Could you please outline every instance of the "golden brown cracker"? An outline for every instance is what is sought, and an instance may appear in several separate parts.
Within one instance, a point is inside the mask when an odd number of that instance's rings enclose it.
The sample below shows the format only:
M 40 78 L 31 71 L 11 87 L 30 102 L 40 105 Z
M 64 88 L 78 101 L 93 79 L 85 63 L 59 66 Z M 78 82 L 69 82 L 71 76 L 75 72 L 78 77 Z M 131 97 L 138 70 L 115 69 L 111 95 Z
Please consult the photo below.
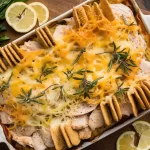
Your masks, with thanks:
M 108 1 L 109 0 L 101 0 L 100 2 L 100 6 L 103 12 L 103 13 L 108 20 L 112 21 L 116 18 L 115 17 L 113 13 L 112 9 Z
M 80 27 L 81 25 L 81 23 L 79 17 L 77 13 L 76 8 L 73 8 L 73 16 L 77 27 Z
M 150 83 L 149 82 L 144 80 L 143 83 L 150 91 Z
M 1 57 L 0 60 L 0 64 L 1 68 L 5 71 L 7 70 L 7 68 L 5 64 L 2 59 Z
M 76 146 L 80 144 L 80 140 L 78 132 L 72 129 L 70 120 L 69 122 L 65 124 L 65 130 L 73 146 Z
M 11 53 L 18 62 L 22 61 L 21 60 L 19 56 L 12 47 L 13 46 L 8 45 L 8 48 Z
M 8 57 L 10 58 L 11 62 L 14 62 L 12 63 L 16 65 L 17 63 L 17 62 L 13 56 L 10 52 L 8 48 L 6 47 L 4 47 L 5 52 L 6 52 Z
M 15 51 L 21 60 L 22 58 L 23 60 L 23 55 L 19 52 L 19 48 L 16 43 L 13 42 L 12 45 L 12 47 Z
M 143 90 L 146 96 L 150 103 L 150 91 L 146 85 L 142 82 L 141 83 L 141 87 Z
M 81 23 L 81 25 L 85 25 L 88 21 L 88 18 L 84 9 L 81 5 L 80 8 L 79 6 L 76 10 Z
M 48 37 L 51 41 L 52 44 L 55 45 L 55 41 L 48 27 L 46 26 L 45 25 L 44 29 Z
M 5 59 L 9 66 L 10 65 L 12 68 L 13 66 L 13 64 L 10 59 L 7 55 L 3 48 L 1 48 L 0 51 L 2 55 Z
M 115 95 L 113 96 L 112 97 L 113 102 L 117 115 L 118 115 L 118 119 L 121 120 L 122 118 L 122 114 L 120 106 Z
M 141 99 L 144 103 L 146 108 L 149 109 L 150 108 L 150 104 L 144 92 L 141 87 L 137 86 L 136 89 Z
M 119 119 L 118 118 L 115 108 L 113 104 L 112 98 L 111 97 L 108 101 L 108 105 L 110 109 L 112 116 L 114 120 L 114 121 L 118 122 Z
M 104 120 L 106 125 L 109 126 L 111 125 L 113 121 L 112 122 L 112 117 L 107 106 L 105 105 L 108 105 L 103 102 L 102 103 L 101 101 L 100 106 Z
M 67 146 L 62 134 L 61 135 L 60 125 L 56 125 L 52 127 L 51 126 L 50 131 L 51 135 L 55 146 L 56 150 L 63 150 L 67 148 Z
M 45 40 L 44 39 L 42 35 L 37 28 L 35 31 L 37 36 L 40 41 L 38 42 L 41 42 L 45 48 L 48 48 L 49 47 Z
M 128 90 L 127 95 L 128 99 L 131 104 L 132 109 L 134 117 L 135 115 L 135 118 L 138 114 L 138 110 L 132 95 Z
M 139 92 L 138 94 L 137 90 L 135 86 L 134 92 L 135 100 L 138 104 L 141 109 L 145 110 L 146 108 L 144 104 L 144 103 L 139 95 Z
M 65 128 L 63 122 L 60 126 L 61 132 L 65 140 L 68 147 L 69 148 L 73 147 L 72 146 L 72 145 L 67 134 L 65 130 Z
M 2 68 L 0 66 L 0 73 L 3 73 L 4 72 Z
M 88 18 L 88 20 L 95 20 L 95 15 L 93 10 L 91 6 L 89 5 L 83 5 L 85 11 Z
M 93 6 L 95 14 L 96 14 L 98 20 L 99 18 L 101 20 L 103 15 L 99 5 L 97 2 L 94 2 Z
M 39 31 L 44 39 L 48 45 L 49 47 L 53 46 L 50 40 L 47 35 L 41 27 L 39 30 Z

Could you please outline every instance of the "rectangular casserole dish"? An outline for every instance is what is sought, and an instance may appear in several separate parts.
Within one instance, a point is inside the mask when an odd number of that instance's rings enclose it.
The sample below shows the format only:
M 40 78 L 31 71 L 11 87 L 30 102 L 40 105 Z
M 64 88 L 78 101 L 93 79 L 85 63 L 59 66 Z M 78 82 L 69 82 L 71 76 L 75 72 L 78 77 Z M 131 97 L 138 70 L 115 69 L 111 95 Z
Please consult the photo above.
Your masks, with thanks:
M 129 119 L 123 123 L 105 131 L 102 135 L 92 140 L 87 142 L 83 142 L 81 145 L 76 148 L 73 149 L 80 150 L 102 139 L 111 134 L 124 127 L 138 119 L 147 114 L 150 113 L 150 110 L 146 110 L 148 111 L 144 111 L 141 113 L 136 117 Z M 149 34 L 150 34 L 150 16 L 146 15 L 143 14 L 140 9 L 135 0 L 130 0 L 132 3 L 135 10 L 137 14 L 139 14 L 146 29 Z M 62 19 L 69 17 L 72 15 L 72 10 L 70 10 L 61 15 L 49 21 L 45 24 L 38 28 L 37 29 L 41 28 L 47 25 L 50 26 L 58 23 L 62 21 Z M 32 31 L 19 38 L 12 42 L 17 44 L 21 44 L 25 41 L 29 39 L 35 35 L 35 30 Z M 77 6 L 75 7 L 77 8 L 81 6 L 90 2 L 93 2 L 90 0 L 88 0 L 84 2 Z

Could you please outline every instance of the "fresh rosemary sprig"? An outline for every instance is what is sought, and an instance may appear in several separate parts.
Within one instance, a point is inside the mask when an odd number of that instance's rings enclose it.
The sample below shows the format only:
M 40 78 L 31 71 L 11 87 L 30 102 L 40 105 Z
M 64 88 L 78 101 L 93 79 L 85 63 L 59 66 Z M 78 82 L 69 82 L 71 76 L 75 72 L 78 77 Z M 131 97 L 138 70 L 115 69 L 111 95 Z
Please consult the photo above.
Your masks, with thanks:
M 118 86 L 117 93 L 116 91 L 115 96 L 119 98 L 119 97 L 124 96 L 129 89 L 130 88 L 122 88 L 122 87 L 124 83 L 123 81 L 120 85 L 116 85 Z
M 77 57 L 73 62 L 72 65 L 76 64 L 84 52 L 86 52 L 86 49 L 84 47 L 80 52 Z
M 92 82 L 87 80 L 86 77 L 85 73 L 82 75 L 84 75 L 83 78 L 73 77 L 73 79 L 77 80 L 81 80 L 81 82 L 79 86 L 79 88 L 76 93 L 73 94 L 76 95 L 81 95 L 79 96 L 83 95 L 85 99 L 86 97 L 90 98 L 90 97 L 89 93 L 93 93 L 90 91 L 95 87 L 97 83 L 102 77 L 100 77 L 96 79 L 93 81 Z
M 60 89 L 60 94 L 58 99 L 64 99 L 65 100 L 66 99 L 65 94 L 64 86 L 62 85 L 56 85 L 52 90 Z
M 130 26 L 135 25 L 137 25 L 133 22 L 129 24 L 126 19 L 124 15 L 122 15 L 122 19 L 123 19 L 125 25 Z
M 13 75 L 13 74 L 12 72 L 10 76 L 7 81 L 8 82 L 3 82 L 0 86 L 0 92 L 2 92 L 9 88 L 9 84 L 11 79 Z
M 118 66 L 116 70 L 117 72 L 120 68 L 123 72 L 123 73 L 129 75 L 129 71 L 131 71 L 131 67 L 137 67 L 137 66 L 133 60 L 132 60 L 130 55 L 129 54 L 129 50 L 128 52 L 124 51 L 126 50 L 124 49 L 120 51 L 117 50 L 121 47 L 119 46 L 120 47 L 116 47 L 116 44 L 113 42 L 114 49 L 112 50 L 114 51 L 101 53 L 95 54 L 97 55 L 101 54 L 108 53 L 112 54 L 112 56 L 108 64 L 108 71 L 110 71 L 112 67 L 113 64 L 118 64 Z
M 48 78 L 41 79 L 44 77 L 45 77 L 50 74 L 53 73 L 53 68 L 54 70 L 57 66 L 52 67 L 50 68 L 46 68 L 46 63 L 42 66 L 42 70 L 40 75 L 38 79 L 36 79 L 36 81 L 42 84 L 43 81 L 47 79 Z
M 24 104 L 22 103 L 28 103 L 35 102 L 33 103 L 44 104 L 40 102 L 39 103 L 38 99 L 43 96 L 44 96 L 46 91 L 51 87 L 55 86 L 58 84 L 55 84 L 51 85 L 44 90 L 36 96 L 32 97 L 32 89 L 31 89 L 28 91 L 26 93 L 24 89 L 20 89 L 22 90 L 22 94 L 19 94 L 19 96 L 17 96 L 17 100 L 18 99 L 22 100 L 18 103 Z
M 74 69 L 73 67 L 70 71 L 67 67 L 67 71 L 65 72 L 63 72 L 67 77 L 68 80 L 73 77 L 73 75 L 77 74 L 82 75 L 86 72 L 89 73 L 93 73 L 93 71 L 84 69 L 84 68 L 79 70 L 75 72 L 73 72 L 73 68 Z

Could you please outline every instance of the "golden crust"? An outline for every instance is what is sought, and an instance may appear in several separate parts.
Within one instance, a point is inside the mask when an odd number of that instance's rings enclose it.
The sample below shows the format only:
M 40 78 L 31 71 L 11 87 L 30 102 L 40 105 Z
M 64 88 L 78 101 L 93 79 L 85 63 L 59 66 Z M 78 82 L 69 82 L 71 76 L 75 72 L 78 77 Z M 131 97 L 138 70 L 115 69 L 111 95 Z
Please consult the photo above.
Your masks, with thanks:
M 76 9 L 76 10 L 81 23 L 81 25 L 85 25 L 88 21 L 88 18 L 85 11 L 83 7 L 82 6 Z
M 110 98 L 108 102 L 108 103 L 112 116 L 114 120 L 114 121 L 118 122 L 119 121 L 115 108 L 113 104 L 112 98 Z
M 49 47 L 42 35 L 39 31 L 39 29 L 36 29 L 35 31 L 37 36 L 39 40 L 39 42 L 41 42 L 44 47 L 47 48 Z
M 72 129 L 70 120 L 69 122 L 65 124 L 65 130 L 69 138 L 72 145 L 75 146 L 79 145 L 81 140 L 80 140 L 78 132 Z
M 133 114 L 135 117 L 138 115 L 138 110 L 132 95 L 128 90 L 127 95 L 128 99 L 131 104 L 132 108 Z
M 50 40 L 53 46 L 54 44 L 55 46 L 55 41 L 48 27 L 46 25 L 43 29 L 45 30 L 45 32 Z
M 18 62 L 22 61 L 21 60 L 21 58 L 19 56 L 12 47 L 12 46 L 9 45 L 7 46 L 12 55 L 15 57 Z
M 77 27 L 80 27 L 81 25 L 81 23 L 76 10 L 77 9 L 73 8 L 73 16 Z
M 95 16 L 94 12 L 91 6 L 89 5 L 83 5 L 85 11 L 87 16 L 88 20 L 95 20 L 96 19 Z
M 65 125 L 62 123 L 60 126 L 61 132 L 65 140 L 68 147 L 69 148 L 71 148 L 73 146 L 70 141 L 68 136 L 65 130 L 65 126 L 64 128 Z
M 112 117 L 110 112 L 109 111 L 107 106 L 105 105 L 108 105 L 103 102 L 102 103 L 101 101 L 100 106 L 103 116 L 104 120 L 106 125 L 109 126 L 111 125 L 113 121 L 112 122 Z
M 98 3 L 94 2 L 93 8 L 96 16 L 96 18 L 101 20 L 103 15 L 99 5 Z
M 141 99 L 144 103 L 145 106 L 148 110 L 150 108 L 150 104 L 142 89 L 142 88 L 137 86 L 136 89 L 139 94 L 139 95 Z
M 121 120 L 122 118 L 122 114 L 120 106 L 117 100 L 116 96 L 112 96 L 113 105 L 114 105 L 116 112 L 118 116 L 118 119 Z
M 0 64 L 1 68 L 5 71 L 7 70 L 7 68 L 5 64 L 2 59 L 1 57 L 0 60 Z
M 1 47 L 0 51 L 2 55 L 5 59 L 9 66 L 13 67 L 13 64 L 7 55 L 4 49 L 2 48 Z
M 51 127 L 50 130 L 53 141 L 55 146 L 56 150 L 63 150 L 67 148 L 66 142 L 65 141 L 61 132 L 60 127 L 59 125 L 55 125 L 55 127 Z
M 112 21 L 116 18 L 115 17 L 112 10 L 110 5 L 108 1 L 109 0 L 101 0 L 100 2 L 100 6 L 103 12 L 103 13 L 108 20 Z
M 15 64 L 16 66 L 17 62 L 7 47 L 4 47 L 4 49 L 11 61 L 11 63 L 12 61 L 14 65 Z

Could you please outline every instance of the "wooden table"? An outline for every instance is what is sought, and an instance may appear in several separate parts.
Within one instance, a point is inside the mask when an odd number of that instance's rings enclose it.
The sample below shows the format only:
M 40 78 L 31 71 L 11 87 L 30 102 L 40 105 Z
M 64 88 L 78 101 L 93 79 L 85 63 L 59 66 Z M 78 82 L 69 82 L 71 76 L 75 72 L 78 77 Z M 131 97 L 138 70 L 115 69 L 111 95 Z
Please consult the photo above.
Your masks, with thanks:
M 49 8 L 50 14 L 50 19 L 51 19 L 57 16 L 70 9 L 74 6 L 79 4 L 80 3 L 84 1 L 85 0 L 29 0 L 28 3 L 30 3 L 34 1 L 38 1 L 43 3 Z M 130 125 L 122 129 L 109 136 L 98 142 L 93 144 L 84 150 L 116 150 L 116 141 L 120 134 L 126 131 L 130 130 L 134 130 L 132 126 Z M 7 22 L 3 22 L 7 27 L 8 28 L 7 33 L 8 36 L 11 37 L 11 42 L 24 34 L 22 34 L 16 32 L 5 23 Z M 143 11 L 147 14 L 150 14 L 148 11 L 150 6 L 146 8 L 144 5 L 144 1 L 142 0 L 138 0 L 138 2 L 140 5 L 142 9 L 146 9 Z M 142 120 L 145 120 L 150 122 L 150 112 L 148 115 L 147 115 L 140 119 Z M 146 0 L 148 1 L 150 0 Z

